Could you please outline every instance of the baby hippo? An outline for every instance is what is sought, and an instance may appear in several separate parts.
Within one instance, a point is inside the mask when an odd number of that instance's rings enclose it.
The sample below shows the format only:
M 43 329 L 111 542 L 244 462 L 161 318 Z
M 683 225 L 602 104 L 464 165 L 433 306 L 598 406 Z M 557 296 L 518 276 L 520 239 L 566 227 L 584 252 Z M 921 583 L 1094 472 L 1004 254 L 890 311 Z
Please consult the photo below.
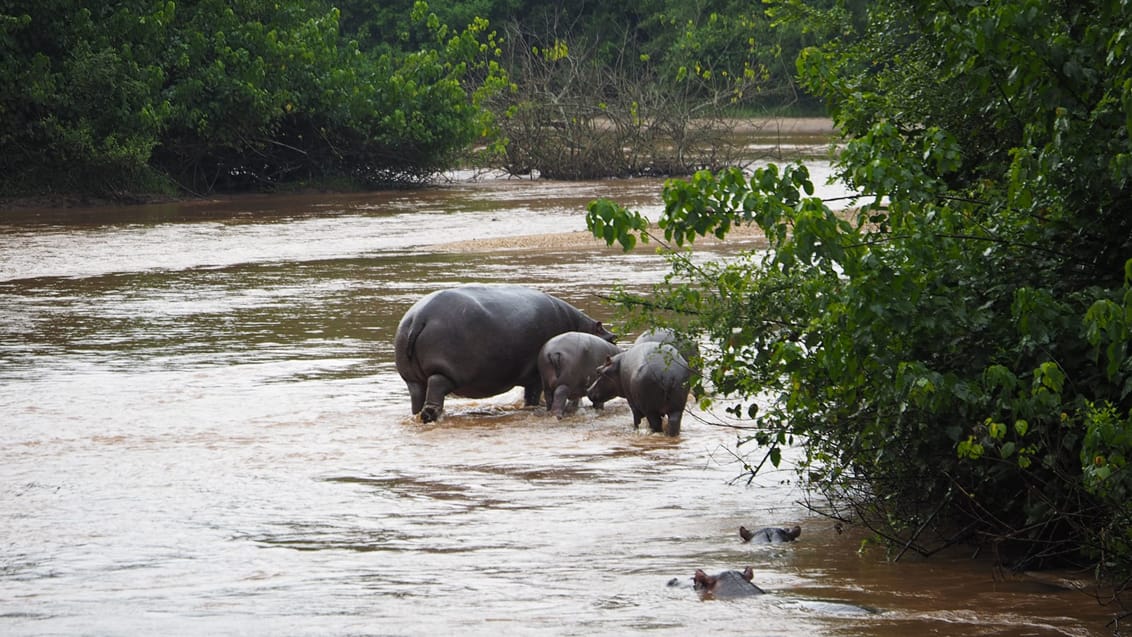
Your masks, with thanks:
M 567 332 L 551 338 L 542 347 L 538 356 L 538 368 L 541 378 L 548 411 L 560 418 L 576 409 L 580 398 L 585 395 L 588 387 L 597 377 L 597 369 L 605 360 L 621 352 L 617 346 L 595 335 L 582 332 Z M 596 408 L 603 408 L 603 401 L 592 401 Z
M 742 572 L 732 570 L 724 571 L 714 576 L 710 576 L 700 569 L 696 570 L 694 576 L 694 589 L 700 593 L 702 599 L 719 599 L 756 596 L 766 593 L 753 583 L 753 568 L 749 566 Z
M 790 529 L 773 527 L 762 528 L 755 531 L 750 531 L 745 526 L 740 526 L 739 531 L 740 537 L 746 542 L 750 542 L 758 544 L 768 544 L 791 542 L 800 536 L 801 530 L 800 525 L 796 525 Z
M 634 427 L 638 427 L 643 417 L 647 418 L 651 430 L 673 436 L 679 435 L 681 419 L 688 397 L 691 373 L 685 360 L 672 345 L 656 342 L 636 343 L 628 350 L 611 357 L 598 370 L 598 376 L 587 390 L 587 397 L 596 404 L 618 396 L 626 397 L 633 415 Z

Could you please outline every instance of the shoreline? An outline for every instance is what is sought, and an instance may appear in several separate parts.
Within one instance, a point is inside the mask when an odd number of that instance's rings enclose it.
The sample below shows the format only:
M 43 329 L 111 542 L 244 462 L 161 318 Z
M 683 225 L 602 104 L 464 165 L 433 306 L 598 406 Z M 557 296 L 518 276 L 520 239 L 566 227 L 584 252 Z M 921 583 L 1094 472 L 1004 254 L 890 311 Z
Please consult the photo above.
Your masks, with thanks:
M 541 252 L 567 250 L 622 251 L 620 244 L 610 246 L 587 231 L 570 231 L 558 233 L 548 233 L 456 241 L 430 245 L 429 249 L 443 253 L 468 253 L 510 251 L 519 252 Z M 724 239 L 719 239 L 712 235 L 697 238 L 694 244 L 686 244 L 676 250 L 693 250 L 698 246 L 710 246 L 723 244 L 742 245 L 751 249 L 762 249 L 770 246 L 760 228 L 754 225 L 733 226 Z M 661 244 L 651 240 L 647 243 L 638 242 L 631 251 L 646 250 L 656 250 Z
M 50 193 L 31 195 L 0 197 L 0 212 L 38 210 L 65 210 L 79 208 L 127 207 L 169 203 L 173 204 L 203 201 L 229 200 L 251 195 L 296 194 L 307 192 L 324 192 L 328 194 L 340 194 L 351 191 L 322 190 L 317 187 L 311 187 L 305 191 L 301 188 L 283 193 L 256 193 L 252 192 L 214 193 L 202 196 L 155 193 Z M 827 117 L 768 117 L 764 118 L 727 118 L 713 121 L 721 122 L 738 134 L 749 135 L 757 139 L 775 140 L 779 143 L 787 143 L 788 137 L 811 143 L 819 143 L 824 139 L 832 139 L 837 133 L 832 120 Z
M 738 133 L 783 136 L 822 136 L 833 137 L 837 135 L 837 130 L 831 118 L 827 117 L 771 117 L 769 118 L 732 119 L 723 120 Z

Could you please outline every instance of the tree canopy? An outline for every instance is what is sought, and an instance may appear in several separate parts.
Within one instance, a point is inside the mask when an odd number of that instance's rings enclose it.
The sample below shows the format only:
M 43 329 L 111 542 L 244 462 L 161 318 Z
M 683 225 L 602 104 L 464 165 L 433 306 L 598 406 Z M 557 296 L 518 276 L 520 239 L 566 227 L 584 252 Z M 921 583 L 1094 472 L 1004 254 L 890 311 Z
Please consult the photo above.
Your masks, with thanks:
M 530 151 L 543 146 L 561 151 L 538 157 L 543 174 L 567 177 L 624 174 L 639 170 L 621 156 L 624 144 L 666 146 L 684 133 L 689 117 L 734 106 L 777 105 L 798 102 L 792 69 L 780 63 L 819 37 L 799 27 L 773 29 L 759 5 L 740 0 L 545 3 L 532 0 L 469 0 L 428 5 L 418 0 L 312 0 L 204 0 L 0 1 L 0 163 L 0 196 L 41 192 L 132 192 L 173 188 L 187 193 L 271 188 L 290 182 L 350 182 L 373 186 L 418 183 L 455 164 L 473 146 L 513 149 L 512 154 L 484 154 L 503 166 L 529 164 Z M 592 134 L 595 120 L 627 122 L 632 134 L 617 139 Z M 615 160 L 605 163 L 579 144 L 595 138 Z M 683 104 L 676 119 L 654 111 L 667 104 Z M 665 136 L 655 143 L 640 131 L 649 128 Z M 545 143 L 564 124 L 577 129 Z M 572 155 L 583 168 L 559 169 Z M 661 170 L 685 170 L 678 162 Z
M 17 193 L 30 189 L 69 191 L 144 190 L 171 178 L 183 191 L 204 192 L 218 188 L 247 189 L 295 180 L 344 178 L 372 184 L 414 183 L 451 164 L 453 156 L 481 137 L 489 119 L 478 103 L 482 95 L 498 88 L 502 76 L 494 58 L 493 36 L 484 20 L 474 19 L 456 31 L 442 24 L 423 2 L 415 2 L 402 14 L 418 46 L 411 50 L 365 47 L 340 29 L 341 12 L 327 2 L 238 0 L 177 3 L 172 0 L 124 0 L 101 2 L 48 0 L 32 3 L 0 0 L 0 148 L 0 192 Z
M 672 273 L 649 300 L 623 294 L 626 308 L 708 334 L 715 347 L 705 354 L 704 385 L 735 398 L 734 414 L 753 420 L 757 431 L 746 441 L 777 462 L 780 445 L 801 440 L 807 455 L 800 472 L 810 486 L 828 495 L 831 514 L 863 520 L 900 553 L 910 550 L 927 554 L 959 542 L 984 543 L 1015 567 L 1078 561 L 1108 574 L 1128 574 L 1132 565 L 1132 361 L 1128 349 L 1132 320 L 1132 50 L 1132 7 L 1124 1 L 990 0 L 878 0 L 864 14 L 816 9 L 801 0 L 772 2 L 775 17 L 822 25 L 834 38 L 799 55 L 797 66 L 802 85 L 826 101 L 845 142 L 836 150 L 837 175 L 861 194 L 853 209 L 815 198 L 810 176 L 802 164 L 699 173 L 687 181 L 669 181 L 664 190 L 665 210 L 656 225 L 673 248 L 710 233 L 724 237 L 736 224 L 757 224 L 772 247 L 734 261 L 697 265 L 675 253 Z M 588 221 L 595 234 L 628 246 L 657 233 L 641 215 L 605 200 L 591 203 Z

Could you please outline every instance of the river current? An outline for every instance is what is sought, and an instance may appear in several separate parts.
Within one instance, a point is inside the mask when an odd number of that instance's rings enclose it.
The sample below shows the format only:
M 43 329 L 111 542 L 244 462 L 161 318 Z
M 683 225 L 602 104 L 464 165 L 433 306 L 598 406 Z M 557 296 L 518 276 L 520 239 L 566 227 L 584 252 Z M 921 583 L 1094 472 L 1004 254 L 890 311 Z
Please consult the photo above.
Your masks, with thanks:
M 560 420 L 522 406 L 521 390 L 483 401 L 449 398 L 444 419 L 425 425 L 410 416 L 408 394 L 391 361 L 396 322 L 414 301 L 434 289 L 470 282 L 524 283 L 549 291 L 607 322 L 612 313 L 600 296 L 617 283 L 642 289 L 668 272 L 666 262 L 648 247 L 629 253 L 555 235 L 583 230 L 585 203 L 606 196 L 658 216 L 660 181 L 643 179 L 573 183 L 488 179 L 392 193 L 275 195 L 145 206 L 6 212 L 0 223 L 0 635 L 497 635 L 741 634 L 746 635 L 1105 635 L 1110 614 L 1086 586 L 1089 574 L 1008 575 L 968 555 L 895 562 L 801 505 L 807 498 L 790 470 L 769 471 L 748 485 L 734 447 L 739 433 L 692 406 L 679 439 L 635 430 L 623 400 Z M 689 587 L 694 569 L 716 572 L 750 566 L 767 596 L 733 601 L 701 601 Z M 804 529 L 796 543 L 771 546 L 744 545 L 736 529 L 795 524 Z M 698 249 L 699 258 L 731 258 L 753 245 L 731 242 Z

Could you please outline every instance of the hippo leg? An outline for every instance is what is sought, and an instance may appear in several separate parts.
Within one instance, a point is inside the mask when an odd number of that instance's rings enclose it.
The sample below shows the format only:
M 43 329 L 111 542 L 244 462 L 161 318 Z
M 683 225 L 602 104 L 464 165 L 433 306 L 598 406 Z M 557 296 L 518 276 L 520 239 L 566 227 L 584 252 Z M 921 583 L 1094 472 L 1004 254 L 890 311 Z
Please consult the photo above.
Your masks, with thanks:
M 667 422 L 665 424 L 664 433 L 669 436 L 677 436 L 680 434 L 681 422 L 683 410 L 678 410 L 668 414 Z
M 524 385 L 524 389 L 525 405 L 529 407 L 532 406 L 537 406 L 540 404 L 543 393 L 543 388 L 540 381 L 537 381 L 532 384 Z
M 576 412 L 578 408 L 579 404 L 579 399 L 569 399 L 566 404 L 564 413 L 569 414 Z
M 420 412 L 422 421 L 426 423 L 438 420 L 443 410 L 445 396 L 453 390 L 455 386 L 453 382 L 445 376 L 440 374 L 434 374 L 428 378 L 428 386 L 426 395 L 424 405 Z
M 420 412 L 424 405 L 426 388 L 425 383 L 407 382 L 408 389 L 410 394 L 411 402 L 411 413 L 414 415 Z
M 563 417 L 567 409 L 569 387 L 565 385 L 559 385 L 554 391 L 552 401 L 548 402 L 549 410 L 559 418 Z
M 644 416 L 643 412 L 638 409 L 632 405 L 630 405 L 631 410 L 633 419 L 634 427 L 635 428 L 639 427 L 641 421 Z
M 650 429 L 655 432 L 660 432 L 663 430 L 662 425 L 662 415 L 658 413 L 648 413 L 647 418 Z

